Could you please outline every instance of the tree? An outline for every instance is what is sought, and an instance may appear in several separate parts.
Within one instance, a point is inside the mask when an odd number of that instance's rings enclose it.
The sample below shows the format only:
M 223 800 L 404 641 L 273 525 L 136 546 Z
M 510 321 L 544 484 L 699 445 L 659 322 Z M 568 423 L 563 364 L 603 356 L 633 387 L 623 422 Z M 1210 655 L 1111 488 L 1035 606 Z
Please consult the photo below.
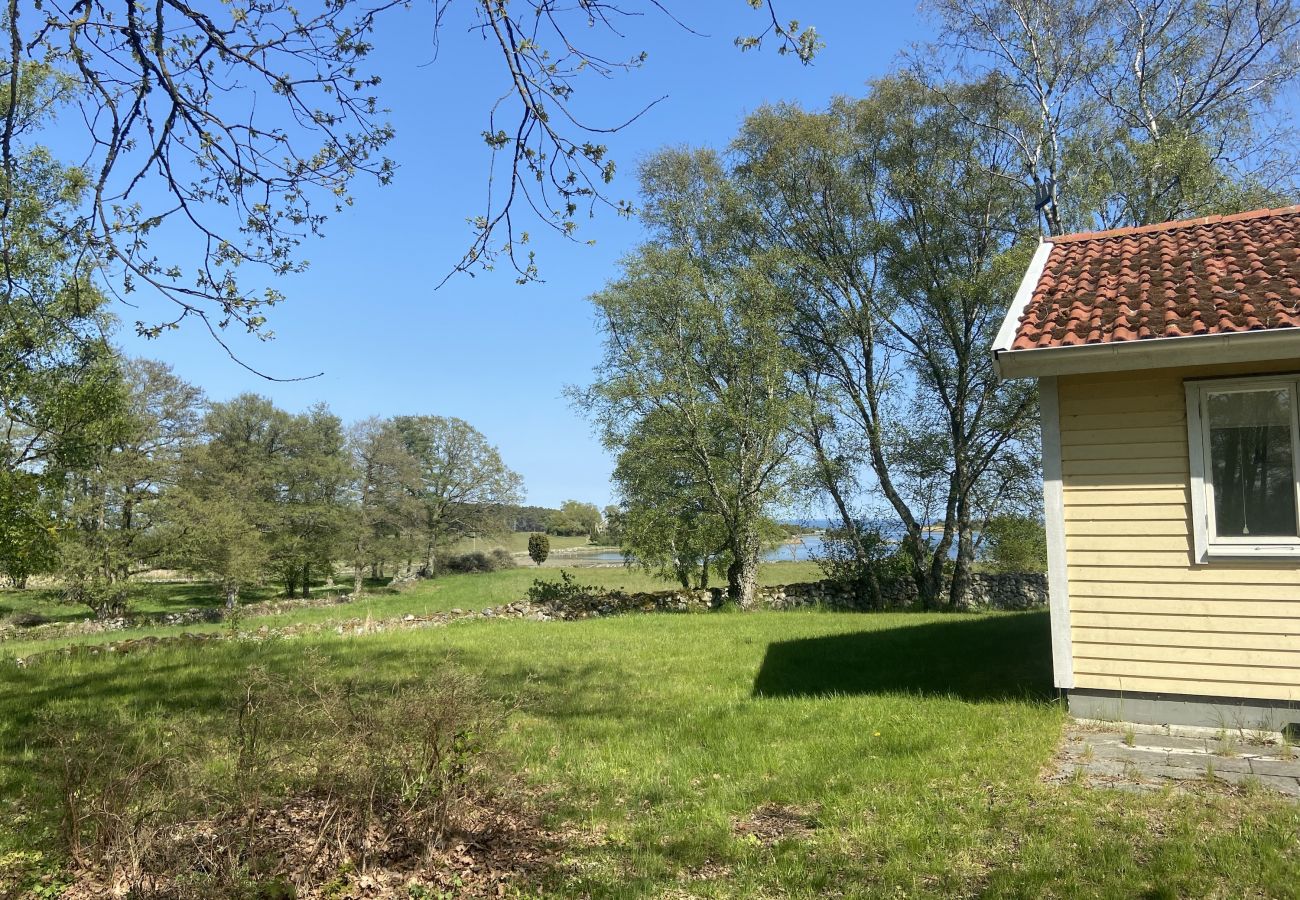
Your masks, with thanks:
M 757 212 L 754 239 L 780 265 L 795 302 L 788 339 L 799 360 L 794 369 L 808 403 L 800 426 L 818 476 L 835 500 L 850 536 L 859 517 L 849 507 L 845 486 L 860 461 L 869 468 L 875 489 L 902 525 L 913 577 L 925 604 L 939 603 L 951 550 L 957 557 L 947 602 L 961 604 L 974 555 L 973 535 L 990 473 L 1014 471 L 1007 459 L 1032 453 L 1036 403 L 1032 386 L 998 384 L 986 351 L 1028 256 L 1022 238 L 1033 229 L 1027 204 L 995 174 L 1014 166 L 1014 151 L 998 133 L 973 125 L 979 111 L 996 102 L 995 88 L 987 83 L 949 86 L 944 99 L 910 77 L 877 81 L 865 101 L 839 101 L 824 115 L 786 106 L 762 110 L 749 118 L 734 147 L 736 182 Z
M 544 531 L 552 516 L 558 513 L 558 510 L 535 506 L 510 505 L 504 510 L 510 530 L 517 532 L 525 532 Z
M 528 553 L 533 562 L 540 567 L 549 556 L 550 546 L 549 538 L 543 533 L 535 533 L 529 536 L 528 545 Z
M 354 595 L 359 597 L 362 587 L 362 574 L 367 564 L 378 577 L 385 557 L 399 558 L 409 553 L 409 541 L 420 524 L 422 509 L 415 495 L 418 478 L 418 464 L 404 446 L 398 433 L 387 420 L 370 417 L 352 426 L 347 437 L 355 480 L 355 515 L 352 523 L 355 533 L 352 549 L 353 563 Z
M 602 526 L 602 517 L 599 508 L 590 503 L 584 503 L 574 500 L 567 500 L 562 503 L 561 508 L 549 518 L 546 529 L 548 533 L 563 536 L 587 535 L 593 543 L 598 537 Z
M 788 430 L 796 405 L 787 374 L 792 362 L 780 326 L 787 317 L 787 297 L 769 276 L 762 259 L 745 252 L 746 226 L 716 155 L 705 151 L 664 151 L 643 166 L 644 220 L 653 238 L 622 262 L 622 275 L 593 297 L 605 333 L 604 352 L 593 386 L 574 397 L 596 419 L 606 445 L 624 457 L 632 451 L 657 461 L 665 470 L 680 471 L 722 524 L 730 557 L 727 574 L 729 597 L 744 606 L 752 601 L 756 587 L 764 511 L 785 494 L 792 446 Z
M 283 445 L 271 473 L 276 480 L 273 501 L 275 521 L 273 526 L 271 556 L 286 586 L 287 595 L 292 596 L 297 585 L 303 598 L 309 597 L 312 571 L 330 573 L 336 552 L 340 551 L 347 523 L 346 494 L 353 474 L 341 422 L 324 404 L 316 404 L 304 413 L 288 417 L 283 438 Z
M 994 516 L 984 524 L 982 535 L 985 561 L 993 571 L 1004 573 L 1043 572 L 1047 570 L 1047 556 L 1045 530 L 1041 519 L 1018 515 Z
M 382 154 L 393 136 L 371 61 L 376 23 L 408 5 L 392 0 L 302 8 L 279 0 L 218 10 L 167 0 L 119 5 L 97 0 L 71 5 L 12 1 L 1 20 L 8 50 L 0 64 L 0 88 L 17 98 L 35 72 L 50 86 L 44 101 L 31 100 L 36 111 L 68 106 L 60 135 L 88 172 L 87 203 L 67 221 L 71 248 L 114 263 L 110 281 L 126 294 L 148 287 L 175 303 L 175 315 L 135 324 L 142 334 L 155 335 L 195 318 L 217 339 L 228 325 L 264 334 L 266 310 L 282 296 L 242 278 L 249 270 L 265 272 L 270 282 L 305 265 L 298 252 L 304 236 L 320 234 L 328 215 L 348 206 L 358 176 L 389 182 L 395 166 Z M 453 10 L 466 9 L 468 26 L 497 51 L 505 95 L 490 110 L 482 138 L 508 165 L 489 172 L 488 195 L 459 270 L 489 267 L 502 254 L 526 281 L 537 274 L 518 220 L 524 209 L 565 236 L 573 234 L 580 211 L 614 203 L 603 193 L 616 168 L 601 137 L 626 123 L 585 123 L 572 100 L 582 82 L 643 65 L 644 51 L 620 60 L 582 42 L 580 32 L 619 39 L 625 14 L 664 10 L 659 2 L 585 2 L 472 0 L 464 4 L 434 4 L 430 28 L 437 40 Z M 12 182 L 31 144 L 48 123 L 10 102 L 0 123 L 0 171 Z M 766 34 L 807 63 L 819 46 L 815 31 L 779 20 L 768 2 L 764 32 L 739 40 L 742 47 L 757 45 Z M 183 265 L 157 256 L 149 242 L 159 232 L 176 234 L 205 249 Z M 13 192 L 0 194 L 0 246 L 9 247 L 17 224 Z M 6 251 L 0 260 L 7 271 L 14 258 Z
M 243 586 L 262 582 L 276 569 L 272 555 L 283 523 L 280 502 L 293 418 L 266 398 L 248 392 L 225 402 L 212 403 L 202 425 L 207 442 L 187 455 L 182 492 L 179 498 L 179 521 L 184 523 L 186 536 L 182 558 L 184 567 L 214 575 L 225 586 L 228 605 L 233 607 Z M 229 546 L 224 545 L 238 535 L 238 542 Z
M 308 596 L 312 571 L 328 571 L 340 548 L 347 524 L 347 490 L 353 476 L 340 420 L 319 404 L 296 416 L 276 407 L 270 399 L 246 393 L 229 401 L 213 404 L 204 423 L 209 445 L 201 460 L 203 466 L 191 475 L 206 484 L 192 488 L 191 493 L 209 499 L 219 490 L 234 491 L 235 503 L 250 528 L 262 536 L 265 555 L 285 585 L 286 594 Z
M 227 610 L 236 609 L 242 588 L 263 581 L 271 568 L 268 543 L 256 524 L 261 502 L 247 482 L 234 473 L 223 469 L 209 446 L 194 447 L 186 456 L 189 471 L 181 486 L 170 498 L 177 530 L 173 546 L 179 568 L 217 580 Z
M 623 504 L 619 517 L 622 523 L 620 543 L 627 560 L 648 572 L 677 581 L 685 589 L 704 589 L 708 587 L 711 569 L 726 573 L 732 560 L 731 544 L 725 523 L 713 510 L 714 506 L 692 471 L 676 465 L 673 457 L 653 452 L 655 425 L 651 421 L 628 436 L 625 447 L 619 456 L 613 479 Z
M 930 82 L 936 58 L 950 63 L 933 87 L 943 97 L 948 78 L 985 80 L 996 86 L 996 101 L 978 109 L 956 106 L 975 125 L 999 136 L 1015 151 L 1016 165 L 989 175 L 1038 197 L 1047 233 L 1057 235 L 1070 231 L 1144 224 L 1281 203 L 1295 196 L 1298 158 L 1285 106 L 1300 69 L 1300 8 L 1286 0 L 928 0 L 941 26 L 936 44 L 919 52 L 914 71 Z
M 118 412 L 121 395 L 117 360 L 108 340 L 114 321 L 105 310 L 105 298 L 95 287 L 96 259 L 84 251 L 77 231 L 69 221 L 83 201 L 87 184 L 82 170 L 60 166 L 45 147 L 35 146 L 21 151 L 5 146 L 10 162 L 0 170 L 0 215 L 6 222 L 0 237 L 0 434 L 0 478 L 19 472 L 44 472 L 56 477 L 65 466 L 74 465 L 101 442 L 103 430 Z M 48 118 L 46 107 L 57 93 L 48 77 L 33 69 L 0 85 L 0 116 L 19 132 L 42 128 Z
M 70 524 L 63 529 L 60 545 L 61 567 L 70 597 L 102 614 L 122 611 L 125 605 L 129 579 L 139 570 L 155 566 L 168 551 L 166 492 L 179 481 L 181 454 L 198 439 L 203 393 L 174 374 L 166 364 L 148 360 L 132 360 L 123 365 L 123 410 L 111 420 L 111 428 L 94 452 L 66 476 L 64 516 Z
M 6 148 L 11 164 L 0 170 L 0 212 L 8 223 L 0 240 L 0 469 L 0 570 L 17 586 L 24 586 L 30 575 L 55 569 L 59 559 L 59 536 L 63 526 L 65 477 L 69 471 L 88 464 L 109 437 L 124 403 L 118 361 L 108 339 L 114 320 L 105 311 L 105 297 L 94 288 L 95 257 L 84 253 L 75 230 L 67 222 L 84 198 L 85 178 L 81 170 L 60 166 L 45 147 L 37 146 Z M 60 87 L 40 68 L 28 68 L 0 85 L 0 115 L 17 134 L 39 130 L 48 120 L 48 108 Z
M 0 571 L 15 589 L 25 589 L 29 576 L 53 570 L 58 560 L 57 538 L 60 522 L 58 506 L 50 492 L 42 489 L 42 479 L 34 473 L 20 472 L 0 473 Z
M 603 511 L 604 527 L 600 536 L 601 542 L 608 545 L 617 546 L 622 542 L 624 530 L 624 510 L 616 505 L 611 504 L 606 506 Z
M 391 420 L 391 426 L 404 449 L 415 461 L 416 481 L 409 489 L 422 506 L 423 518 L 421 529 L 423 565 L 428 572 L 434 572 L 436 551 L 453 539 L 483 530 L 497 520 L 501 507 L 520 502 L 523 480 L 503 462 L 497 449 L 475 428 L 462 419 L 436 416 L 400 416 Z

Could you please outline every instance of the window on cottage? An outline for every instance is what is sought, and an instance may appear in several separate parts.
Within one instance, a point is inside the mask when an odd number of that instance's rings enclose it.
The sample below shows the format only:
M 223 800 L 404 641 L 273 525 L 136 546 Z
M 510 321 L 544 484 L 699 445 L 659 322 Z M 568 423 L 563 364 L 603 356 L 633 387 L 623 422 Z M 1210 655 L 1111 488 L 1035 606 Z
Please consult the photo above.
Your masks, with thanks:
M 1198 550 L 1201 556 L 1300 555 L 1300 519 L 1297 514 L 1300 477 L 1297 466 L 1300 429 L 1297 417 L 1297 393 L 1300 381 L 1288 379 L 1241 379 L 1187 384 L 1193 473 L 1194 506 Z
M 1295 471 L 1292 441 L 1292 392 L 1286 388 L 1274 390 L 1223 392 L 1210 392 L 1207 398 L 1211 475 L 1217 535 L 1227 537 L 1297 536 Z

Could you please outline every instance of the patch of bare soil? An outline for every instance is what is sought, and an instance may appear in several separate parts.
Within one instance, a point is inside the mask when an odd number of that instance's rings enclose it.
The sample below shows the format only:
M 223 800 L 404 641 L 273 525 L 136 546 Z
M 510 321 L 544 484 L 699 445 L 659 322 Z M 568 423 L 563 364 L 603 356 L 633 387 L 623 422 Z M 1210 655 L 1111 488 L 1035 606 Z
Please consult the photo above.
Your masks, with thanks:
M 799 807 L 774 804 L 767 804 L 757 808 L 747 817 L 733 821 L 733 831 L 740 837 L 750 836 L 765 847 L 770 847 L 784 840 L 808 840 L 820 826 L 814 811 Z

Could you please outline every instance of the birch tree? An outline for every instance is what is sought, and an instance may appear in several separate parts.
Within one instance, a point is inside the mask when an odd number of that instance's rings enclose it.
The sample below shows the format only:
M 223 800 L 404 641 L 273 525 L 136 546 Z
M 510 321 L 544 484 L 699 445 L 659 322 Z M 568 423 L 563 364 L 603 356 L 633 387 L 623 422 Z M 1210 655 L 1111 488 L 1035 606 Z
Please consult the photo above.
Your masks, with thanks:
M 606 446 L 620 454 L 634 453 L 682 476 L 683 490 L 705 499 L 708 513 L 721 523 L 728 555 L 728 597 L 744 606 L 754 599 L 765 515 L 788 491 L 793 443 L 790 431 L 796 400 L 788 375 L 791 359 L 781 334 L 788 298 L 761 264 L 744 249 L 745 216 L 714 153 L 689 151 L 663 151 L 643 166 L 644 219 L 654 238 L 622 262 L 622 275 L 592 297 L 604 335 L 604 351 L 593 386 L 575 396 L 597 423 Z
M 942 96 L 950 80 L 992 80 L 1001 100 L 975 112 L 974 123 L 1008 141 L 1018 153 L 1015 168 L 990 174 L 1035 194 L 1047 234 L 1145 224 L 1295 201 L 1298 166 L 1293 116 L 1300 62 L 1300 11 L 1291 0 L 926 0 L 940 28 L 936 42 L 919 52 L 912 68 Z
M 751 115 L 733 147 L 735 180 L 756 215 L 752 238 L 778 270 L 794 301 L 786 337 L 799 362 L 794 370 L 811 401 L 800 427 L 818 472 L 854 534 L 843 485 L 858 460 L 871 472 L 871 486 L 902 527 L 904 548 L 922 602 L 961 604 L 973 560 L 983 484 L 1006 458 L 1024 452 L 1037 404 L 1031 387 L 998 385 L 986 351 L 1027 257 L 1024 239 L 1032 229 L 1032 210 L 1004 181 L 987 175 L 1013 165 L 1013 149 L 999 136 L 978 127 L 966 112 L 992 102 L 990 84 L 953 86 L 943 101 L 912 78 L 877 81 L 863 101 L 837 101 L 825 115 L 782 106 Z M 945 599 L 942 593 L 951 556 L 956 567 Z

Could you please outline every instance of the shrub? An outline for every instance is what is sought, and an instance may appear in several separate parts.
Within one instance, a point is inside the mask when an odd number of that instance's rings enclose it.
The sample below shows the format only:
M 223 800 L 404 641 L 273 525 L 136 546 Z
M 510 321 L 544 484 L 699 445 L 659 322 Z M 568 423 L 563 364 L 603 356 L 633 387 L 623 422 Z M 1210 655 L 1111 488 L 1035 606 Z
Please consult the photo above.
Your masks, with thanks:
M 514 560 L 510 553 L 502 548 L 494 548 L 491 552 L 473 551 L 447 557 L 441 564 L 442 571 L 458 573 L 486 573 L 515 567 Z
M 829 529 L 823 536 L 821 553 L 816 560 L 827 579 L 861 597 L 865 597 L 869 606 L 879 608 L 886 605 L 885 595 L 892 587 L 910 576 L 909 563 L 900 546 L 886 539 L 879 528 L 860 523 L 853 523 L 856 534 L 844 529 Z
M 540 533 L 530 535 L 528 543 L 528 552 L 530 557 L 536 565 L 540 566 L 546 560 L 549 555 L 550 545 L 549 539 L 546 534 Z
M 7 620 L 9 624 L 19 628 L 29 628 L 47 624 L 53 620 L 40 613 L 33 611 L 20 611 L 10 615 Z
M 1038 519 L 1022 516 L 1000 516 L 990 520 L 982 530 L 983 546 L 983 560 L 990 571 L 1001 573 L 1045 572 L 1047 566 L 1046 542 L 1044 525 Z
M 480 827 L 501 811 L 500 786 L 506 783 L 490 746 L 514 707 L 491 699 L 479 677 L 448 667 L 414 687 L 367 690 L 330 680 L 328 667 L 311 658 L 292 679 L 250 668 L 224 721 L 224 734 L 192 737 L 199 729 L 182 726 L 163 730 L 82 707 L 57 708 L 44 719 L 40 732 L 46 784 L 58 795 L 64 849 L 80 870 L 101 883 L 123 880 L 133 896 L 204 897 L 288 897 L 322 888 L 350 866 L 421 863 L 463 829 Z
M 492 563 L 487 554 L 482 551 L 473 551 L 449 557 L 443 562 L 443 568 L 448 571 L 459 573 L 475 573 L 492 571 Z
M 594 607 L 600 598 L 598 593 L 593 587 L 579 583 L 569 572 L 561 569 L 559 582 L 536 578 L 527 593 L 529 600 L 535 603 L 568 610 L 588 610 Z
M 89 607 L 98 619 L 106 619 L 126 615 L 128 603 L 128 591 L 123 583 L 98 577 L 71 577 L 64 590 L 64 602 L 73 605 L 83 605 Z

